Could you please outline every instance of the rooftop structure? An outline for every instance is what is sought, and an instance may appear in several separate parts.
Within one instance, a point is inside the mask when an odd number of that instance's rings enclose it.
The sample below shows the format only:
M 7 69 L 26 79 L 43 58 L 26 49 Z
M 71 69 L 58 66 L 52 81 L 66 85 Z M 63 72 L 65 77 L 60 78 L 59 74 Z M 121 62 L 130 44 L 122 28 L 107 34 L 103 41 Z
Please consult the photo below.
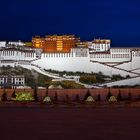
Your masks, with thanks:
M 52 53 L 57 52 L 61 52 L 63 53 L 70 52 L 70 49 L 75 47 L 76 45 L 76 43 L 80 42 L 80 39 L 75 37 L 74 35 L 51 35 L 53 36 L 48 35 L 50 36 L 45 36 L 45 38 L 42 38 L 38 36 L 33 37 L 32 39 L 33 47 L 36 48 L 42 48 L 44 52 Z
M 2 48 L 6 47 L 6 41 L 0 41 L 0 48 Z
M 110 50 L 110 45 L 111 41 L 106 39 L 94 39 L 92 42 L 91 46 L 90 47 L 93 51 L 98 52 L 105 52 Z

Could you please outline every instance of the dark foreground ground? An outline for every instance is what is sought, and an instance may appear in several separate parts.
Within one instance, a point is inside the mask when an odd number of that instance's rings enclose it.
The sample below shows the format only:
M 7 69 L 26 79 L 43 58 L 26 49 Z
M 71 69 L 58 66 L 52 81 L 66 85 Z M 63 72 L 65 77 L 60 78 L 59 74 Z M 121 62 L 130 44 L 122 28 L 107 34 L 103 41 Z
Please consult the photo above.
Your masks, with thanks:
M 25 107 L 16 107 L 8 108 L 4 107 L 0 109 L 0 140 L 140 140 L 140 108 L 127 108 L 129 107 L 123 108 L 93 108 L 89 107 L 83 108 L 67 107 L 45 108 L 33 107 L 29 108 Z

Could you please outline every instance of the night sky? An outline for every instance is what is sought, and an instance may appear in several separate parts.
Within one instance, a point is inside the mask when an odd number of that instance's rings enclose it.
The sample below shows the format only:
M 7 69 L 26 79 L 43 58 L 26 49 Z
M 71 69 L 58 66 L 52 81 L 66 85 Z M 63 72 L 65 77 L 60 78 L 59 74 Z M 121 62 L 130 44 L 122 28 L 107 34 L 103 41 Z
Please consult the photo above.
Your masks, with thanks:
M 81 40 L 92 40 L 95 38 L 103 38 L 112 39 L 112 46 L 140 46 L 140 0 L 0 0 L 0 40 L 23 40 L 30 41 L 33 35 L 39 35 L 44 36 L 50 34 L 74 34 L 81 37 Z

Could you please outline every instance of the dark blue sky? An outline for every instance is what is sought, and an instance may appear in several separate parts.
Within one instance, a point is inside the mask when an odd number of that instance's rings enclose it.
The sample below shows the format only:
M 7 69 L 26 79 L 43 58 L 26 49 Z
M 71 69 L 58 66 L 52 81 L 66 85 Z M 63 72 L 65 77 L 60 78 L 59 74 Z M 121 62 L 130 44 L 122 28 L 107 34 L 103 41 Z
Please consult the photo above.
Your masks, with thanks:
M 43 36 L 47 34 L 75 34 L 81 37 L 82 40 L 91 40 L 95 38 L 108 38 L 112 40 L 113 46 L 140 46 L 140 0 L 1 0 L 0 7 L 0 40 L 31 40 L 32 36 L 39 35 Z

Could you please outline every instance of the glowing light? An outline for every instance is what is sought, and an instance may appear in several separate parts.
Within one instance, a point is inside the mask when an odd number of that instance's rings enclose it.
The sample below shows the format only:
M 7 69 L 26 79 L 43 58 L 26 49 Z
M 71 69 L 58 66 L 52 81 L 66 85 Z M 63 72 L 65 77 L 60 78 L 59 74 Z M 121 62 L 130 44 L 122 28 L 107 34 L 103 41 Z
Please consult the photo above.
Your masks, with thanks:
M 17 96 L 15 98 L 11 98 L 12 100 L 17 101 L 33 101 L 34 99 L 31 93 L 27 92 L 21 92 L 14 94 Z
M 95 102 L 94 98 L 92 96 L 88 96 L 86 100 L 86 103 L 91 103 Z
M 111 96 L 108 101 L 111 102 L 117 102 L 117 100 L 115 96 Z
M 50 97 L 48 96 L 46 96 L 43 101 L 43 102 L 50 103 L 52 102 Z

